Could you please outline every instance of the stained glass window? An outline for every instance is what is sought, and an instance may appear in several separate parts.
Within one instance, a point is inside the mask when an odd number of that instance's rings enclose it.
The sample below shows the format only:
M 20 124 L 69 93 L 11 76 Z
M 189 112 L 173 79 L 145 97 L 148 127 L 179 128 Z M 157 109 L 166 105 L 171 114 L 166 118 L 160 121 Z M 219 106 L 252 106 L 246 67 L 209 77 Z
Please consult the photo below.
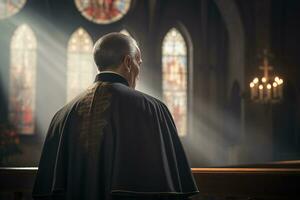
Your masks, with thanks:
M 96 23 L 103 24 L 108 24 L 116 21 L 122 18 L 128 11 L 130 7 L 131 0 L 75 0 L 75 3 L 78 9 L 84 17 Z
M 11 52 L 10 81 L 9 109 L 9 116 L 10 120 L 14 125 L 18 133 L 23 134 L 29 135 L 34 133 L 35 119 L 35 104 L 36 82 L 36 57 L 37 43 L 36 38 L 34 33 L 29 26 L 24 24 L 17 28 L 12 37 L 11 44 Z
M 67 73 L 67 101 L 69 101 L 79 94 L 84 90 L 90 85 L 91 85 L 95 77 L 96 73 L 96 68 L 94 65 L 92 54 L 93 46 L 93 42 L 91 38 L 87 32 L 83 28 L 79 28 L 72 34 L 68 44 L 68 50 Z
M 0 19 L 3 19 L 11 16 L 15 14 L 20 10 L 22 9 L 26 2 L 26 0 L 0 0 Z
M 162 50 L 162 61 L 163 83 L 163 98 L 173 116 L 178 132 L 180 136 L 185 136 L 187 131 L 187 49 L 185 41 L 179 31 L 174 28 L 172 28 L 166 35 L 163 41 Z

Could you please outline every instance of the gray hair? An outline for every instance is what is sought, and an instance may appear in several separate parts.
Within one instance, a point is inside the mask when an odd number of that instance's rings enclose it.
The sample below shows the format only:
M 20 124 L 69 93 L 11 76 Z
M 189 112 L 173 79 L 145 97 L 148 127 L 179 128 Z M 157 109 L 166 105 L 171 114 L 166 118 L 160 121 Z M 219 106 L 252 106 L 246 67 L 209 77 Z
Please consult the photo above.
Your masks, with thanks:
M 125 35 L 121 33 L 115 32 L 116 33 L 111 33 L 107 34 L 102 37 L 95 43 L 93 52 L 94 60 L 99 70 L 101 71 L 105 70 L 109 68 L 111 69 L 116 68 L 121 64 L 123 60 L 126 55 L 129 55 L 133 57 L 136 55 L 137 51 L 137 44 L 135 40 L 129 36 Z

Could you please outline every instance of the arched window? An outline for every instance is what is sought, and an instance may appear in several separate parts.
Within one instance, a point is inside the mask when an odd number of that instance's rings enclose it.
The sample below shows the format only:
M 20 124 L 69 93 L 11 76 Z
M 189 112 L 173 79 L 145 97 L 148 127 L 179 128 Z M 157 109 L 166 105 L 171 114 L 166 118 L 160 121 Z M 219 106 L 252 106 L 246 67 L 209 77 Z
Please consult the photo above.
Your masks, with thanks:
M 185 41 L 183 37 L 177 29 L 172 28 L 166 35 L 163 41 L 162 50 L 162 59 L 163 87 L 162 85 L 163 93 L 163 98 L 173 116 L 178 132 L 180 136 L 185 136 L 187 132 L 187 49 Z
M 15 127 L 18 133 L 23 134 L 29 135 L 34 133 L 35 120 L 35 105 L 36 83 L 36 63 L 37 57 L 36 53 L 37 47 L 37 43 L 36 38 L 34 33 L 29 26 L 24 24 L 17 28 L 12 37 L 11 43 L 10 74 L 10 84 L 9 107 L 9 117 L 11 122 Z
M 3 19 L 11 16 L 15 14 L 21 10 L 25 4 L 26 2 L 26 0 L 1 0 L 0 3 L 0 19 Z
M 67 70 L 67 101 L 69 101 L 85 89 L 92 83 L 94 78 L 96 74 L 96 70 L 94 64 L 92 54 L 93 46 L 93 42 L 91 38 L 87 32 L 83 28 L 79 28 L 72 34 L 68 44 Z

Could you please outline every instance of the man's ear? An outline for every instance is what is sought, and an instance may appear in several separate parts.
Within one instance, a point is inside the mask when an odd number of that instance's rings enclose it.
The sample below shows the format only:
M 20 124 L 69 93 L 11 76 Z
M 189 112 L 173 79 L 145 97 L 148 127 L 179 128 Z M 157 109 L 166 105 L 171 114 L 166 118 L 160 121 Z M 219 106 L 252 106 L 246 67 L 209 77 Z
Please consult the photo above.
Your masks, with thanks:
M 124 58 L 124 61 L 123 61 L 125 65 L 125 67 L 127 71 L 131 71 L 131 65 L 132 59 L 130 55 L 126 55 Z

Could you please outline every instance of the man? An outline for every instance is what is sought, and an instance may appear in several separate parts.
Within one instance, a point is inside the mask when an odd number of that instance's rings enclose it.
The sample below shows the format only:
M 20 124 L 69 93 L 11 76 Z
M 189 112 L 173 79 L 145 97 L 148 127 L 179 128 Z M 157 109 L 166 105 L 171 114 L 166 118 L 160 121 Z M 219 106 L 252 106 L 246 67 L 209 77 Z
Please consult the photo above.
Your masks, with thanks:
M 197 193 L 197 188 L 195 184 L 172 118 L 166 106 L 158 100 L 148 95 L 134 90 L 142 61 L 140 51 L 136 43 L 131 37 L 118 33 L 112 33 L 104 36 L 97 41 L 94 48 L 94 58 L 100 72 L 97 76 L 94 84 L 83 93 L 56 113 L 50 125 L 44 146 L 33 192 L 34 199 L 102 200 L 127 199 L 185 199 Z

